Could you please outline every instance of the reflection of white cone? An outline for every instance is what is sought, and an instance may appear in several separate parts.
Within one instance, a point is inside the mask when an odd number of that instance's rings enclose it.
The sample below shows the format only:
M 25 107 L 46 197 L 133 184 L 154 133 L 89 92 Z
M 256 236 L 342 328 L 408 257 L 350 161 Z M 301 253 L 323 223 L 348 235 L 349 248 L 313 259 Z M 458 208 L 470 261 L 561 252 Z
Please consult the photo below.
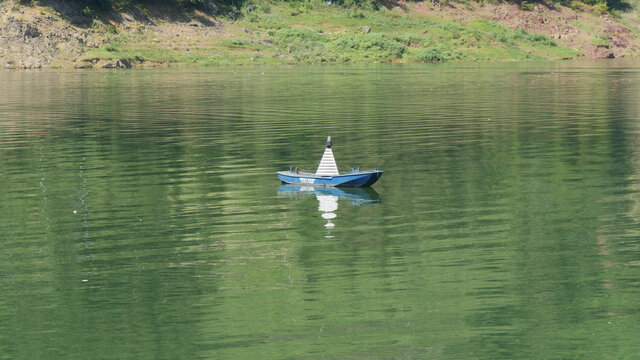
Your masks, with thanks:
M 319 202 L 318 210 L 323 212 L 322 217 L 323 219 L 327 220 L 326 228 L 332 228 L 336 225 L 329 221 L 337 216 L 334 212 L 338 209 L 338 197 L 331 195 L 321 195 L 316 192 L 316 197 Z
M 334 225 L 330 220 L 325 225 L 326 228 L 331 229 L 335 227 L 335 223 Z
M 322 215 L 322 219 L 323 218 L 327 220 L 334 219 L 337 215 L 334 213 L 323 213 Z
M 321 195 L 317 193 L 316 192 L 316 197 L 319 202 L 319 206 L 318 210 L 322 212 L 328 213 L 333 212 L 338 209 L 338 198 L 337 196 L 329 195 Z

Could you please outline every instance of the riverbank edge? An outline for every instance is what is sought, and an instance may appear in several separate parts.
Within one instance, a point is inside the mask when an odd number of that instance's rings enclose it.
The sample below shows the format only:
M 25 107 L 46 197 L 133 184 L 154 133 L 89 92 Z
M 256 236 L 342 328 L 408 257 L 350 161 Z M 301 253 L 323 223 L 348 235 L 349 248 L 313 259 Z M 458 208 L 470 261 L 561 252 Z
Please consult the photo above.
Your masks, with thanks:
M 99 17 L 89 17 L 75 9 L 37 5 L 25 6 L 11 0 L 0 3 L 0 68 L 15 69 L 44 68 L 136 68 L 263 64 L 267 65 L 313 63 L 356 63 L 360 64 L 386 62 L 401 63 L 459 61 L 502 61 L 588 59 L 635 57 L 640 55 L 640 36 L 638 14 L 635 10 L 617 18 L 586 7 L 582 9 L 536 5 L 534 9 L 525 12 L 516 5 L 472 3 L 462 4 L 400 3 L 378 10 L 344 9 L 322 3 L 295 7 L 288 4 L 254 3 L 224 15 L 214 7 L 177 13 L 171 8 L 136 8 L 120 13 L 112 13 Z

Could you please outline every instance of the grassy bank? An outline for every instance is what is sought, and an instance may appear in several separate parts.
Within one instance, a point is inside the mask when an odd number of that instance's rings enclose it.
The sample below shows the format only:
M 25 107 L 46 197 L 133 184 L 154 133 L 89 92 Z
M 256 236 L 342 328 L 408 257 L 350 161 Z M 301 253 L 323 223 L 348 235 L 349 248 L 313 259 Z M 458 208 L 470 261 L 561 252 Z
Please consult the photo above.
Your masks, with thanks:
M 640 47 L 638 26 L 640 17 L 635 9 L 615 17 L 595 11 L 591 8 L 547 7 L 537 5 L 530 11 L 513 4 L 466 3 L 396 2 L 387 7 L 371 8 L 337 6 L 318 0 L 303 2 L 272 2 L 265 0 L 246 3 L 229 13 L 178 9 L 168 6 L 132 7 L 122 11 L 87 15 L 78 23 L 58 9 L 34 1 L 27 6 L 16 0 L 4 0 L 0 6 L 5 15 L 0 15 L 0 42 L 5 41 L 6 47 L 0 58 L 13 67 L 41 67 L 113 67 L 117 64 L 140 66 L 174 66 L 260 64 L 405 62 L 488 61 L 559 59 L 638 56 Z
M 553 59 L 573 58 L 579 56 L 580 52 L 563 46 L 546 36 L 521 30 L 512 30 L 496 22 L 485 19 L 474 19 L 463 25 L 453 20 L 416 14 L 407 11 L 347 9 L 317 1 L 293 6 L 283 3 L 272 4 L 265 2 L 253 4 L 250 11 L 244 9 L 239 20 L 225 23 L 225 36 L 212 36 L 208 38 L 185 38 L 178 35 L 173 39 L 160 35 L 151 27 L 142 27 L 134 32 L 123 32 L 107 35 L 107 42 L 102 48 L 88 50 L 83 59 L 101 58 L 106 59 L 124 58 L 149 60 L 153 62 L 206 65 L 229 64 L 318 63 L 409 62 L 418 62 Z

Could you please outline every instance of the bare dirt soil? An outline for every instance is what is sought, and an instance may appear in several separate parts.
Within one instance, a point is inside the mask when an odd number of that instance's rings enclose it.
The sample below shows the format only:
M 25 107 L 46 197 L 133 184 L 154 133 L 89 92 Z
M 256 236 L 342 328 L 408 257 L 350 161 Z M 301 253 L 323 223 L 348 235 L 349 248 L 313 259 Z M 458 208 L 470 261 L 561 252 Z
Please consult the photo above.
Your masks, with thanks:
M 613 58 L 629 56 L 637 56 L 640 51 L 640 38 L 630 28 L 638 29 L 640 24 L 632 20 L 628 21 L 628 27 L 608 14 L 599 14 L 593 11 L 586 5 L 579 11 L 564 7 L 547 6 L 542 4 L 536 5 L 532 11 L 524 11 L 514 4 L 484 4 L 472 3 L 468 5 L 452 3 L 445 5 L 436 5 L 426 2 L 418 2 L 412 10 L 425 15 L 453 19 L 463 24 L 466 22 L 481 18 L 492 20 L 512 29 L 520 29 L 526 31 L 545 35 L 555 40 L 562 45 L 579 51 L 589 58 Z

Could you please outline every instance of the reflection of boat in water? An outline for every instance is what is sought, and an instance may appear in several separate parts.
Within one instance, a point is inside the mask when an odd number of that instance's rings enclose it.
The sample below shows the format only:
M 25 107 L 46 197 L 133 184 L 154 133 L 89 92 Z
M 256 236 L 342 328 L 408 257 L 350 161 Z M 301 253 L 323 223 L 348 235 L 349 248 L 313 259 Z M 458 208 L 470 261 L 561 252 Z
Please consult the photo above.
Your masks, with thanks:
M 321 187 L 305 186 L 285 184 L 278 187 L 278 195 L 288 195 L 292 197 L 298 196 L 300 194 L 315 194 L 317 196 L 329 195 L 338 197 L 340 199 L 352 200 L 354 205 L 365 205 L 380 202 L 380 195 L 372 188 L 348 188 L 326 187 Z
M 320 187 L 291 185 L 280 185 L 278 188 L 278 195 L 287 195 L 292 199 L 296 199 L 301 196 L 311 195 L 315 195 L 319 203 L 318 210 L 322 212 L 322 216 L 327 222 L 324 227 L 332 228 L 336 225 L 330 221 L 336 217 L 335 211 L 338 209 L 338 200 L 351 200 L 353 205 L 358 206 L 372 204 L 381 202 L 379 195 L 373 188 L 348 188 Z
M 298 184 L 308 186 L 317 186 L 332 187 L 336 186 L 349 187 L 354 187 L 371 186 L 380 178 L 383 172 L 377 168 L 370 170 L 362 171 L 358 168 L 348 173 L 339 173 L 332 151 L 332 146 L 331 137 L 327 137 L 326 148 L 319 165 L 316 173 L 301 171 L 296 168 L 292 168 L 288 171 L 281 171 L 277 172 L 277 176 L 282 182 L 292 184 Z

